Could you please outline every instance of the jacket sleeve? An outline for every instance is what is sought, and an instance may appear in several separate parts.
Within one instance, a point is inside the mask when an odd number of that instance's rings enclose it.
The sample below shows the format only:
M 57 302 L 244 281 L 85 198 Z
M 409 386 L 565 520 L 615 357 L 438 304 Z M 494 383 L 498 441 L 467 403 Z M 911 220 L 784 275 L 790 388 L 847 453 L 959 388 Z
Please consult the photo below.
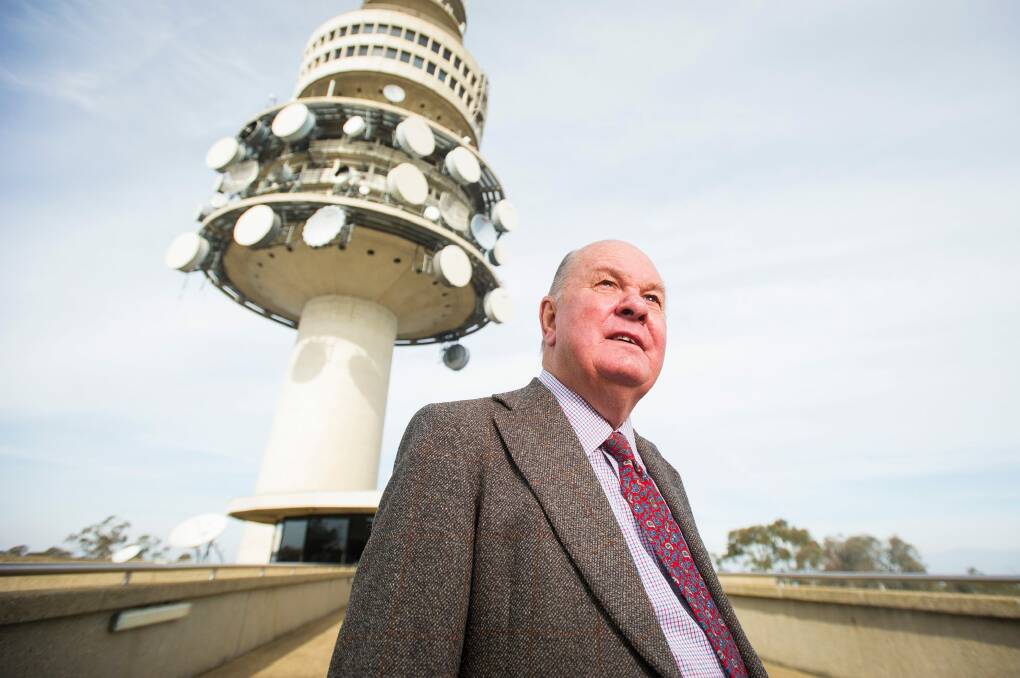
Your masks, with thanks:
M 469 605 L 480 472 L 477 455 L 467 455 L 458 429 L 465 423 L 445 405 L 429 405 L 418 412 L 408 425 L 397 453 L 393 474 L 382 496 L 371 535 L 355 575 L 350 601 L 332 658 L 328 676 L 453 676 L 458 673 Z

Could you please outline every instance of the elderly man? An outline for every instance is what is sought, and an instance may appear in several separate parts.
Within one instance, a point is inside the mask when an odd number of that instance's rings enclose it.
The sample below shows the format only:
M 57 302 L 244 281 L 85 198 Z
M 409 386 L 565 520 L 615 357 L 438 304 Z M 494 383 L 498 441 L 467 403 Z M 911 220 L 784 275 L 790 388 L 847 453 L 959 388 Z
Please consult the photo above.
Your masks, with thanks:
M 426 406 L 409 423 L 359 569 L 332 662 L 329 676 L 766 676 L 721 588 L 695 524 L 681 480 L 652 443 L 634 433 L 629 413 L 659 377 L 666 347 L 665 288 L 654 265 L 639 249 L 621 241 L 594 243 L 565 257 L 539 310 L 543 344 L 542 374 L 521 390 L 477 400 Z

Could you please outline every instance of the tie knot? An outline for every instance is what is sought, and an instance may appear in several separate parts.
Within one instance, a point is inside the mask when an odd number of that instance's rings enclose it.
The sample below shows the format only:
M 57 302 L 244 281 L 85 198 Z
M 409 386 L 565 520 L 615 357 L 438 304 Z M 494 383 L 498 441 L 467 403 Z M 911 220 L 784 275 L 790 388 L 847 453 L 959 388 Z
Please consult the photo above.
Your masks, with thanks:
M 629 443 L 624 435 L 618 431 L 612 433 L 604 444 L 604 448 L 618 463 L 635 462 L 634 454 Z

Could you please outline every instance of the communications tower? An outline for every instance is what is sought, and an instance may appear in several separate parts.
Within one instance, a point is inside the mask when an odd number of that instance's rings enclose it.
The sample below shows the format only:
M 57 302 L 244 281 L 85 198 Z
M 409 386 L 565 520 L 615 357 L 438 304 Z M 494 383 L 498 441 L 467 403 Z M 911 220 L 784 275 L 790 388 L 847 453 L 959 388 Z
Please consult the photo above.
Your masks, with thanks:
M 460 370 L 469 356 L 458 340 L 491 322 L 504 323 L 512 317 L 512 306 L 493 269 L 505 262 L 504 235 L 517 227 L 517 214 L 496 177 L 478 151 L 486 120 L 489 80 L 462 42 L 467 20 L 462 0 L 364 0 L 362 8 L 330 19 L 315 30 L 304 52 L 294 99 L 256 114 L 233 136 L 217 141 L 208 152 L 206 164 L 217 173 L 216 192 L 198 211 L 199 230 L 179 236 L 165 255 L 168 266 L 186 272 L 201 272 L 233 301 L 273 321 L 299 330 L 254 495 L 230 502 L 229 514 L 248 521 L 239 561 L 357 561 L 378 502 L 377 473 L 393 346 L 441 343 L 446 366 Z

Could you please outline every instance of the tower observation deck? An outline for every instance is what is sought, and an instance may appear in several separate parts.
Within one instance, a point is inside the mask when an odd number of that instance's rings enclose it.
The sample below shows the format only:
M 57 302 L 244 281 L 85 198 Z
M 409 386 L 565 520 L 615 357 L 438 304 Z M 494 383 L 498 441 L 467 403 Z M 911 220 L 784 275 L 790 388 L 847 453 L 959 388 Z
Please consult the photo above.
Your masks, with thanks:
M 517 227 L 517 214 L 493 171 L 478 152 L 487 116 L 488 78 L 462 43 L 468 20 L 461 0 L 365 0 L 361 9 L 336 16 L 315 29 L 303 53 L 294 99 L 256 114 L 235 135 L 215 142 L 206 156 L 207 165 L 217 173 L 215 194 L 198 209 L 199 230 L 179 235 L 166 254 L 167 266 L 185 272 L 200 272 L 232 300 L 267 319 L 299 330 L 254 495 L 231 501 L 230 514 L 251 522 L 242 542 L 240 561 L 307 560 L 355 562 L 377 506 L 378 464 L 393 345 L 442 344 L 445 364 L 455 370 L 464 367 L 469 353 L 458 341 L 488 324 L 510 321 L 514 309 L 494 270 L 506 260 L 505 235 Z

